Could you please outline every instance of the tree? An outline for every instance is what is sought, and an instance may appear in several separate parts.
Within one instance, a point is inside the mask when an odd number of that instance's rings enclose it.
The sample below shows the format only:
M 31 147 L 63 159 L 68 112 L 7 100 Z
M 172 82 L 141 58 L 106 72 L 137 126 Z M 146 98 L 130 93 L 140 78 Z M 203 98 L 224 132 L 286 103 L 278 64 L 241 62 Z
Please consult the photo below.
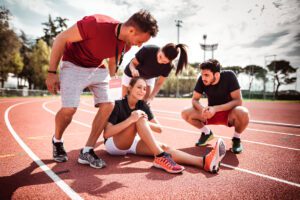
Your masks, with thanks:
M 249 91 L 249 99 L 251 93 L 250 93 L 252 85 L 254 78 L 263 81 L 263 93 L 265 99 L 266 84 L 268 80 L 267 75 L 268 71 L 262 67 L 257 65 L 247 65 L 243 70 L 246 74 L 250 76 Z
M 49 48 L 46 43 L 42 40 L 40 38 L 34 46 L 29 58 L 29 64 L 33 70 L 34 75 L 33 73 L 32 79 L 34 86 L 35 89 L 46 89 L 45 82 L 47 71 L 49 64 L 49 58 L 50 52 Z
M 55 21 L 54 19 L 53 21 L 52 18 L 50 14 L 49 13 L 48 22 L 45 22 L 41 24 L 44 25 L 43 32 L 44 30 L 44 36 L 38 39 L 42 39 L 46 42 L 48 46 L 52 46 L 53 41 L 56 36 L 61 32 L 65 30 L 67 27 L 66 22 L 68 19 L 66 18 L 56 17 Z
M 32 67 L 30 65 L 30 58 L 32 51 L 32 46 L 33 46 L 29 40 L 27 35 L 22 31 L 21 32 L 20 38 L 22 42 L 22 45 L 20 49 L 20 53 L 23 59 L 24 66 L 23 69 L 19 75 L 19 78 L 23 78 L 28 81 L 29 86 L 29 90 L 33 88 L 33 81 L 34 71 Z M 18 86 L 20 85 L 18 80 Z
M 237 75 L 243 72 L 243 68 L 239 66 L 226 66 L 228 67 L 223 67 L 224 70 L 231 70 Z
M 19 72 L 23 66 L 21 57 L 19 53 L 19 51 L 21 44 L 18 37 L 14 31 L 9 27 L 9 20 L 10 14 L 9 10 L 4 7 L 0 6 L 0 71 L 1 87 L 3 87 L 4 83 L 7 79 L 9 73 Z
M 65 30 L 67 27 L 66 21 L 68 21 L 68 20 L 67 18 L 55 17 L 57 18 L 53 21 L 55 21 L 57 25 L 56 25 L 58 30 L 58 34 L 59 33 Z
M 272 61 L 267 67 L 269 70 L 270 71 L 274 73 L 275 82 L 276 82 L 275 96 L 277 99 L 278 95 L 279 86 L 293 83 L 296 81 L 296 77 L 291 77 L 292 74 L 296 72 L 296 69 L 291 66 L 290 63 L 290 62 L 284 60 L 280 60 L 278 61 Z

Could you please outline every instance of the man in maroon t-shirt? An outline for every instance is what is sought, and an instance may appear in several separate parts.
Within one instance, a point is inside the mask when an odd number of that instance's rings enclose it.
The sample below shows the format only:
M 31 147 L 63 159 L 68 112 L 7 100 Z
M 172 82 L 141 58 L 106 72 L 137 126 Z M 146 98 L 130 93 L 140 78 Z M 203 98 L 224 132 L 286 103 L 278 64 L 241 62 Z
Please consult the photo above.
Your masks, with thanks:
M 93 121 L 91 133 L 85 147 L 80 152 L 78 162 L 82 164 L 88 164 L 92 167 L 97 168 L 101 168 L 105 166 L 105 162 L 94 153 L 93 149 L 110 115 L 114 106 L 113 101 L 109 96 L 108 89 L 109 91 L 108 83 L 110 79 L 109 75 L 113 76 L 116 72 L 117 67 L 122 61 L 124 53 L 129 50 L 131 46 L 140 46 L 152 37 L 156 36 L 158 29 L 157 22 L 148 11 L 141 10 L 130 17 L 125 23 L 121 23 L 108 16 L 102 15 L 94 15 L 85 17 L 67 30 L 59 34 L 54 41 L 50 59 L 50 65 L 46 81 L 47 88 L 51 93 L 55 94 L 60 90 L 62 102 L 62 107 L 57 113 L 55 119 L 55 134 L 52 139 L 53 147 L 53 157 L 56 162 L 65 162 L 68 158 L 65 150 L 63 146 L 62 136 L 64 131 L 70 123 L 74 114 L 79 106 L 80 95 L 84 88 L 88 87 L 93 92 L 94 98 L 94 103 L 99 109 Z M 60 75 L 59 79 L 56 73 L 61 58 Z

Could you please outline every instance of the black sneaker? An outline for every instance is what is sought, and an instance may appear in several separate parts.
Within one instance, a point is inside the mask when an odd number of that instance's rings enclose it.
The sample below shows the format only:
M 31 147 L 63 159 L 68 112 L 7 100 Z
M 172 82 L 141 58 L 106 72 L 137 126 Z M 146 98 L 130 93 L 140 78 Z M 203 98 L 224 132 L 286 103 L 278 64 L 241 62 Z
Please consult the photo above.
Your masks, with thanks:
M 198 146 L 204 146 L 206 145 L 208 141 L 212 140 L 214 137 L 214 136 L 211 130 L 210 129 L 210 133 L 206 135 L 203 131 L 201 135 L 201 136 L 198 141 L 195 145 Z
M 106 163 L 100 158 L 98 158 L 98 157 L 95 153 L 93 149 L 90 149 L 89 152 L 83 153 L 83 148 L 80 152 L 79 159 L 78 157 L 78 162 L 81 164 L 89 164 L 91 167 L 96 168 L 102 168 L 106 166 Z
M 233 137 L 232 140 L 232 146 L 231 151 L 236 154 L 238 154 L 242 152 L 243 150 L 243 146 L 242 146 L 240 138 L 237 138 Z
M 68 159 L 67 154 L 64 148 L 63 143 L 64 142 L 57 142 L 55 143 L 52 139 L 53 149 L 53 159 L 57 162 L 66 162 Z

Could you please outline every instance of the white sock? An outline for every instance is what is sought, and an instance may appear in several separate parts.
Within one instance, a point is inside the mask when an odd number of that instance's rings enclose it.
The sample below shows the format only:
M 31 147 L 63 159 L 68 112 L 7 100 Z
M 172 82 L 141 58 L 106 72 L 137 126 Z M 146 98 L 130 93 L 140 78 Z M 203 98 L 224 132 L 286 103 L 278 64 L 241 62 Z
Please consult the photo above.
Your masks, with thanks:
M 233 137 L 236 138 L 240 138 L 241 136 L 241 134 L 236 132 L 235 131 Z
M 200 128 L 200 130 L 202 133 L 203 131 L 205 135 L 208 135 L 210 133 L 210 129 L 206 126 L 202 126 L 204 127 Z
M 63 142 L 63 138 L 59 139 L 61 140 L 55 138 L 55 136 L 53 136 L 53 141 L 54 143 Z
M 93 148 L 94 147 L 85 146 L 83 149 L 83 153 L 89 152 L 91 148 L 92 150 Z

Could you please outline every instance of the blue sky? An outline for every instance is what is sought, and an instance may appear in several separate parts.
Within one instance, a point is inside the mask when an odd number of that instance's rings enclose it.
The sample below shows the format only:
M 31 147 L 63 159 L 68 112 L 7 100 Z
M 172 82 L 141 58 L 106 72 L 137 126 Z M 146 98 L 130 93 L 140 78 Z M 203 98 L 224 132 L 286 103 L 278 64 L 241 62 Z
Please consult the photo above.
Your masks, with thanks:
M 203 62 L 203 52 L 200 48 L 200 43 L 203 43 L 203 34 L 207 34 L 206 44 L 219 43 L 218 50 L 213 54 L 221 62 L 223 66 L 238 65 L 243 67 L 249 64 L 255 64 L 264 66 L 264 56 L 276 54 L 276 59 L 284 59 L 290 61 L 293 67 L 300 67 L 300 13 L 296 11 L 300 9 L 300 4 L 298 0 L 195 0 L 177 0 L 167 1 L 149 0 L 145 1 L 135 0 L 128 1 L 122 0 L 85 0 L 0 0 L 0 3 L 9 9 L 13 15 L 11 22 L 13 26 L 17 31 L 21 29 L 33 38 L 37 38 L 43 34 L 41 23 L 47 21 L 49 13 L 54 17 L 59 16 L 69 19 L 68 24 L 69 27 L 84 16 L 97 13 L 105 14 L 113 17 L 118 20 L 124 21 L 133 13 L 141 9 L 148 9 L 155 17 L 158 21 L 160 30 L 156 38 L 151 39 L 147 44 L 155 44 L 161 46 L 169 42 L 177 42 L 177 30 L 175 24 L 175 18 L 184 21 L 180 30 L 180 42 L 189 45 L 189 50 L 188 54 L 190 62 Z M 124 58 L 124 65 L 133 57 L 138 48 L 133 48 Z M 205 57 L 210 57 L 212 53 L 208 52 Z M 268 57 L 267 62 L 270 62 L 272 58 Z

